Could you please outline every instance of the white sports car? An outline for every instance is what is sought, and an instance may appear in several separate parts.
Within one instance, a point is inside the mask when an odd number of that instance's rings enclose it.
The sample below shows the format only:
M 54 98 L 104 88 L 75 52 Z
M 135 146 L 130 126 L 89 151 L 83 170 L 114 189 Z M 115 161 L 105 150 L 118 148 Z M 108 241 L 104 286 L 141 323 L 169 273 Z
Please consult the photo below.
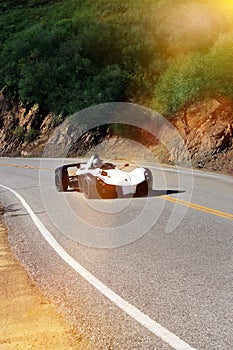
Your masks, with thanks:
M 85 163 L 80 163 L 64 165 L 55 169 L 55 184 L 58 192 L 67 191 L 68 187 L 83 192 L 86 198 L 115 198 L 125 196 L 130 196 L 134 195 L 138 196 L 143 195 L 147 195 L 149 190 L 152 189 L 153 179 L 150 169 L 142 167 L 139 167 L 129 172 L 121 170 L 129 166 L 129 164 L 125 164 L 120 170 L 115 164 L 101 161 L 98 155 L 94 155 Z M 67 169 L 72 167 L 76 167 L 77 169 L 75 173 L 71 175 Z

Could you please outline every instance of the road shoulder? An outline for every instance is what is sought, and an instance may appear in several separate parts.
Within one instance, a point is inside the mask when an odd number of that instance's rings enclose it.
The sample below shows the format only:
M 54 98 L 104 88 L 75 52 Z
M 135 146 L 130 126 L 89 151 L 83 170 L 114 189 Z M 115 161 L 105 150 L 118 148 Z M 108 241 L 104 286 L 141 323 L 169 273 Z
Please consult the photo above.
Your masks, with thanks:
M 35 284 L 27 274 L 23 267 L 15 257 L 10 249 L 7 237 L 7 228 L 2 222 L 0 216 L 0 282 L 1 286 L 0 291 L 0 348 L 4 350 L 16 350 L 38 349 L 65 350 L 73 349 L 82 350 L 91 348 L 87 341 L 83 339 L 81 335 L 76 334 L 67 324 L 61 315 L 57 313 L 55 308 L 43 295 Z

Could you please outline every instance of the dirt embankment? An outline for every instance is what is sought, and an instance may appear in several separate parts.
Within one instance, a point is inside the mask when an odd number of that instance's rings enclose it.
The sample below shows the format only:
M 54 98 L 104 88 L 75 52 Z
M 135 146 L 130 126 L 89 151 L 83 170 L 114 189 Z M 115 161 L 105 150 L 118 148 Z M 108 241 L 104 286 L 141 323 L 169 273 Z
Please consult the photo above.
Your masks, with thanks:
M 57 350 L 71 349 L 84 350 L 91 349 L 87 341 L 83 340 L 81 336 L 72 331 L 61 316 L 56 311 L 54 307 L 41 293 L 37 287 L 27 274 L 22 266 L 15 258 L 9 247 L 7 237 L 7 227 L 2 223 L 0 218 L 0 306 L 0 349 L 5 350 L 27 350 L 31 349 L 40 350 L 44 349 Z
M 233 173 L 233 103 L 222 97 L 221 98 L 204 100 L 186 106 L 175 114 L 170 120 L 180 134 L 189 153 L 192 167 L 203 168 L 228 173 Z M 0 99 L 0 156 L 40 156 L 43 152 L 45 145 L 52 133 L 56 124 L 60 118 L 51 113 L 47 114 L 35 106 L 29 109 L 21 105 L 12 102 L 1 94 Z M 123 154 L 125 158 L 142 159 L 147 158 L 147 154 L 153 154 L 160 162 L 167 163 L 165 162 L 185 165 L 186 161 L 186 157 L 184 148 L 177 146 L 174 141 L 174 146 L 167 152 L 162 145 L 151 138 L 149 143 L 145 144 L 144 140 L 145 136 L 143 130 L 141 141 L 136 137 L 134 141 L 144 144 L 144 149 L 138 147 L 127 140 L 127 133 L 124 129 L 124 138 L 120 137 L 101 126 L 82 135 L 75 144 L 72 144 L 73 151 L 72 156 L 80 156 L 92 151 L 92 148 L 104 142 L 107 157 L 112 157 L 108 150 L 112 148 L 114 157 L 119 154 L 118 159 Z M 68 143 L 72 143 L 72 139 L 76 137 L 65 123 L 63 130 L 57 141 L 60 150 L 65 149 Z M 168 132 L 166 136 L 172 143 L 174 138 Z M 150 151 L 145 153 L 145 146 Z M 104 148 L 97 147 L 97 151 Z

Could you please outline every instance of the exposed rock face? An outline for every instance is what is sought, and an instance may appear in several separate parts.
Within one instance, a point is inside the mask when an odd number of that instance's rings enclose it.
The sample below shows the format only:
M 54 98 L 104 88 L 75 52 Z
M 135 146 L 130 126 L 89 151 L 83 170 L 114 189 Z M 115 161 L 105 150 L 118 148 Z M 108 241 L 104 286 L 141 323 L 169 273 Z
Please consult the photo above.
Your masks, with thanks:
M 48 114 L 44 113 L 36 106 L 29 108 L 13 102 L 1 93 L 0 96 L 0 156 L 12 156 L 21 155 L 25 156 L 32 155 L 39 155 L 53 128 L 54 119 L 54 115 L 51 113 Z M 24 136 L 29 131 L 34 130 L 37 135 L 36 139 L 31 141 L 25 142 Z M 15 131 L 17 127 L 21 129 L 21 135 L 16 135 Z
M 212 99 L 196 103 L 177 113 L 172 121 L 174 125 L 178 130 L 183 139 L 190 154 L 192 162 L 195 166 L 202 167 L 212 164 L 216 170 L 220 170 L 220 164 L 224 157 L 225 159 L 225 165 L 229 170 L 233 169 L 233 159 L 228 157 L 231 153 L 233 146 L 233 106 L 227 102 Z M 174 148 L 170 154 L 169 160 L 178 163 L 182 163 L 185 161 L 184 157 L 184 153 L 176 148 Z M 214 159 L 216 164 L 214 165 Z M 220 162 L 218 166 L 218 161 Z

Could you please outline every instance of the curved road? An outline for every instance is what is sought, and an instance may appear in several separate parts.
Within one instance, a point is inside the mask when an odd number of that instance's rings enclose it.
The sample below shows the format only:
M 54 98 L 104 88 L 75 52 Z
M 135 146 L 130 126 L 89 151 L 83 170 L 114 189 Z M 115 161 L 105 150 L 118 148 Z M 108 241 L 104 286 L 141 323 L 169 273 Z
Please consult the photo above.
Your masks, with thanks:
M 211 350 L 218 349 L 231 350 L 233 342 L 232 269 L 233 265 L 232 254 L 233 212 L 232 210 L 233 178 L 225 176 L 170 168 L 163 168 L 150 164 L 154 179 L 154 186 L 148 198 L 139 198 L 111 200 L 84 200 L 82 194 L 76 192 L 58 193 L 54 187 L 54 168 L 62 163 L 58 160 L 0 158 L 0 200 L 5 208 L 5 219 L 9 227 L 9 238 L 14 251 L 41 288 L 66 314 L 70 322 L 89 339 L 93 349 L 172 349 L 183 350 L 200 349 Z

